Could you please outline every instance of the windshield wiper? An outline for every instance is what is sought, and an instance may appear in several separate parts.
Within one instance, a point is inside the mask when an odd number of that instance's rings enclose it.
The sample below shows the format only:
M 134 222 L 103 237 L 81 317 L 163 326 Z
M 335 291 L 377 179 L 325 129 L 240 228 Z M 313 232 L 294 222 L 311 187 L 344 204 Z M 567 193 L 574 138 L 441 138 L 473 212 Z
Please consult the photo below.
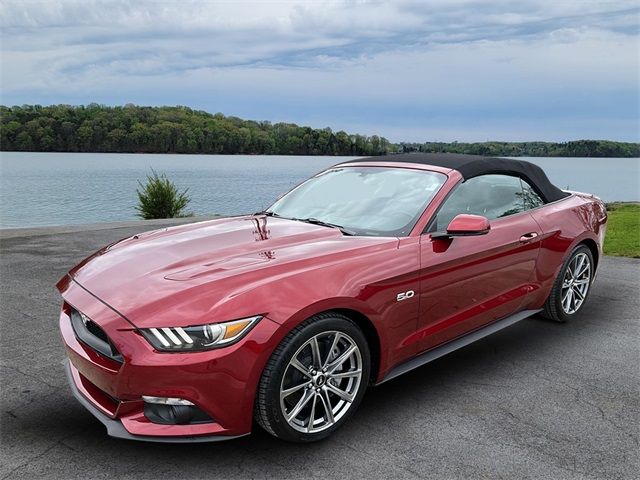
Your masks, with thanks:
M 278 214 L 272 211 L 262 211 L 252 214 L 255 216 L 263 215 L 268 216 L 290 220 L 303 222 L 326 227 L 335 228 L 339 229 L 344 235 L 353 236 L 358 235 L 353 231 L 349 230 L 340 225 L 335 224 L 323 221 L 312 217 L 308 218 L 298 218 L 286 217 Z
M 339 229 L 344 235 L 353 236 L 357 235 L 356 233 L 350 230 L 344 228 L 343 226 L 327 222 L 312 217 L 310 218 L 297 218 L 291 219 L 299 221 L 316 225 Z
M 254 216 L 262 216 L 260 215 L 269 216 L 283 218 L 285 217 L 283 217 L 274 212 L 265 210 L 266 211 L 261 211 L 251 214 Z

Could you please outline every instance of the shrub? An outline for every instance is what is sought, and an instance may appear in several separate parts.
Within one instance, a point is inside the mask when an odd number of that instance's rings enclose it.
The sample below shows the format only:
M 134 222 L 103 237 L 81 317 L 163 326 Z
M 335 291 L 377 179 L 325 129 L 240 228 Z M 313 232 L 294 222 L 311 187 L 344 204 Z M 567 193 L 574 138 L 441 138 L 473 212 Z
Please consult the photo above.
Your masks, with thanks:
M 138 196 L 139 202 L 136 208 L 139 216 L 145 219 L 157 219 L 183 217 L 193 215 L 192 213 L 184 213 L 184 210 L 190 201 L 190 197 L 187 195 L 188 189 L 180 192 L 173 182 L 168 179 L 165 174 L 159 174 L 153 170 L 151 174 L 147 176 L 147 180 L 145 184 L 138 181 L 140 188 L 136 190 Z

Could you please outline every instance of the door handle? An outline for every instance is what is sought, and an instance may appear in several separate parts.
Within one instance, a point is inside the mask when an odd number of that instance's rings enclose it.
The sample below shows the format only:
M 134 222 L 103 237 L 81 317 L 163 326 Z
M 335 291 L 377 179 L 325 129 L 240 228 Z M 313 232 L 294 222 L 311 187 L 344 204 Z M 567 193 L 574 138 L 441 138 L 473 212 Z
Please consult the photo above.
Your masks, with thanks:
M 519 240 L 521 244 L 522 243 L 527 243 L 535 239 L 538 235 L 538 233 L 534 232 L 530 232 L 521 236 Z

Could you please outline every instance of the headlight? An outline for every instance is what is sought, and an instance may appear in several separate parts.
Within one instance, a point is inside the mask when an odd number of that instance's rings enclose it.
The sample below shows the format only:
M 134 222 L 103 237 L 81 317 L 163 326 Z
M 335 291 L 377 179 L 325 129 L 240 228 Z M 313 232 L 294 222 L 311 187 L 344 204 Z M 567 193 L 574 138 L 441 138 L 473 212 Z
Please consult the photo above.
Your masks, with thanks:
M 155 349 L 162 351 L 198 351 L 218 348 L 232 344 L 241 339 L 262 317 L 256 316 L 228 322 L 185 327 L 149 328 L 139 330 L 145 338 Z

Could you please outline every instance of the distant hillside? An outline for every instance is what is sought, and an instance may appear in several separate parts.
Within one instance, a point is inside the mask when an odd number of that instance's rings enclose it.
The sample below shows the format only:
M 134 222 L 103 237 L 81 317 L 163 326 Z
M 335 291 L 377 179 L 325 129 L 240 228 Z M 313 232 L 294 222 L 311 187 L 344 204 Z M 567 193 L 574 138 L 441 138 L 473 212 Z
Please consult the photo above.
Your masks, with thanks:
M 116 107 L 90 104 L 85 106 L 54 105 L 50 106 L 30 105 L 15 107 L 0 106 L 0 150 L 13 151 L 153 153 L 256 154 L 306 155 L 342 155 L 365 156 L 401 152 L 445 152 L 503 156 L 627 157 L 640 157 L 640 144 L 597 140 L 580 140 L 563 143 L 529 142 L 442 143 L 438 142 L 391 144 L 385 137 L 350 134 L 343 131 L 333 132 L 330 128 L 318 129 L 286 123 L 247 120 L 194 110 L 187 107 L 146 107 L 131 105 Z
M 86 106 L 70 106 L 66 105 L 42 106 L 0 107 L 0 120 L 1 126 L 0 149 L 6 151 L 101 152 L 140 153 L 266 154 L 301 155 L 380 155 L 389 152 L 390 144 L 384 137 L 349 134 L 343 131 L 335 132 L 328 128 L 316 129 L 285 123 L 260 122 L 225 116 L 220 113 L 213 114 L 184 107 L 144 107 L 131 105 L 113 107 L 91 104 Z
M 437 142 L 417 143 L 401 143 L 396 146 L 399 152 L 426 152 L 431 153 L 438 152 L 459 153 L 494 156 L 520 156 L 543 157 L 640 157 L 640 144 L 602 140 L 579 140 L 561 143 L 545 142 L 518 142 L 444 143 Z

